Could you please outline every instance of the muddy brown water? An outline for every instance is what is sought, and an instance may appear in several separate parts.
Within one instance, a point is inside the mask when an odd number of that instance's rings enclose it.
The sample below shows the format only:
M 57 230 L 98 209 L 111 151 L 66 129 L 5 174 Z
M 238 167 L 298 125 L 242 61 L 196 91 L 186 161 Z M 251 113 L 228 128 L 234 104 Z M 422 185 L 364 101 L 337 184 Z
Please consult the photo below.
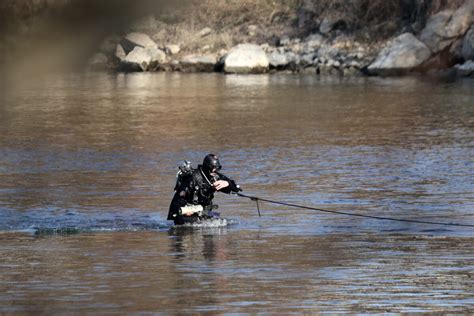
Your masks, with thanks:
M 319 79 L 312 76 L 273 75 L 161 74 L 90 74 L 50 76 L 39 84 L 20 87 L 3 86 L 0 108 L 0 312 L 91 313 L 132 313 L 151 312 L 216 313 L 417 312 L 474 312 L 474 228 L 374 220 L 260 203 L 262 215 L 259 219 L 254 202 L 234 196 L 218 195 L 216 199 L 227 225 L 216 223 L 202 227 L 176 229 L 165 219 L 175 180 L 176 165 L 185 158 L 197 165 L 208 152 L 220 154 L 224 172 L 241 184 L 245 193 L 270 199 L 359 214 L 474 225 L 474 81 L 439 82 L 416 78 Z

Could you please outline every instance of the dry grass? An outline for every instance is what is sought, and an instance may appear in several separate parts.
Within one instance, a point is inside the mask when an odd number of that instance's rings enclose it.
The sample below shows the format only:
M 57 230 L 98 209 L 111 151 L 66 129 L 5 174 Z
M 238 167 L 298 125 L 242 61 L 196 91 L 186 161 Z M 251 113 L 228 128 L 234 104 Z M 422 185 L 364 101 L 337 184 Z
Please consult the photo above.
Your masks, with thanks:
M 148 11 L 148 17 L 135 25 L 129 26 L 126 19 L 118 20 L 114 27 L 117 33 L 126 32 L 131 29 L 149 34 L 159 43 L 180 43 L 185 49 L 194 50 L 207 45 L 213 50 L 232 47 L 236 42 L 248 41 L 253 42 L 263 42 L 273 37 L 290 36 L 304 36 L 317 31 L 324 18 L 334 18 L 344 22 L 342 26 L 344 32 L 356 34 L 360 32 L 370 33 L 369 39 L 388 37 L 403 27 L 417 21 L 423 24 L 428 16 L 446 8 L 455 8 L 466 0 L 296 0 L 182 0 L 180 5 L 164 10 L 159 6 L 172 0 L 140 0 L 132 5 L 139 7 L 138 3 L 156 8 Z M 34 28 L 33 20 L 46 12 L 60 8 L 77 6 L 82 0 L 1 0 L 0 5 L 0 27 L 4 27 L 7 23 L 17 25 L 19 29 L 28 32 Z M 86 25 L 92 19 L 101 17 L 100 12 L 83 11 L 83 20 Z M 107 5 L 112 9 L 132 3 L 126 0 L 118 1 L 107 0 Z M 209 35 L 202 38 L 196 35 L 203 27 L 211 27 L 214 31 Z M 249 25 L 254 25 L 260 30 L 251 36 L 248 31 Z M 100 11 L 100 6 L 89 6 Z
M 255 42 L 261 42 L 273 36 L 305 36 L 318 30 L 320 24 L 325 17 L 342 20 L 344 32 L 356 33 L 366 33 L 370 39 L 388 37 L 405 25 L 409 25 L 417 21 L 424 24 L 428 15 L 435 13 L 445 8 L 459 6 L 464 0 L 420 0 L 416 1 L 402 0 L 272 0 L 189 0 L 186 5 L 159 15 L 157 19 L 168 25 L 175 25 L 175 30 L 160 26 L 161 30 L 166 29 L 169 41 L 172 36 L 174 41 L 180 42 L 190 49 L 209 44 L 215 48 L 227 48 L 237 42 L 247 40 Z M 206 38 L 195 37 L 198 31 L 205 27 L 211 27 L 215 32 Z M 248 36 L 247 27 L 255 24 L 262 32 L 255 37 Z

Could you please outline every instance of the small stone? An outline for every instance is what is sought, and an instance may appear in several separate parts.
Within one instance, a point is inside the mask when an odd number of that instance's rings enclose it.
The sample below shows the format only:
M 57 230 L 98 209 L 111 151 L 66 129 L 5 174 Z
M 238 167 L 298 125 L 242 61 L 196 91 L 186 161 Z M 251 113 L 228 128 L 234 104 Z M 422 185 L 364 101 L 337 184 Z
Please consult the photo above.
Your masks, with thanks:
M 286 37 L 281 38 L 280 41 L 280 46 L 286 46 L 290 45 L 291 41 L 290 38 L 285 36 Z
M 247 27 L 247 31 L 248 35 L 252 37 L 256 35 L 258 30 L 258 26 L 254 25 L 250 25 Z
M 465 64 L 460 65 L 456 65 L 454 68 L 456 69 L 456 74 L 461 77 L 466 77 L 473 76 L 474 74 L 474 61 L 470 60 L 469 60 L 464 63 Z
M 203 37 L 210 35 L 212 33 L 212 29 L 210 27 L 206 27 L 204 28 L 198 32 L 198 36 Z
M 180 46 L 178 45 L 173 44 L 169 44 L 165 46 L 165 52 L 170 55 L 175 55 L 179 53 L 180 51 Z

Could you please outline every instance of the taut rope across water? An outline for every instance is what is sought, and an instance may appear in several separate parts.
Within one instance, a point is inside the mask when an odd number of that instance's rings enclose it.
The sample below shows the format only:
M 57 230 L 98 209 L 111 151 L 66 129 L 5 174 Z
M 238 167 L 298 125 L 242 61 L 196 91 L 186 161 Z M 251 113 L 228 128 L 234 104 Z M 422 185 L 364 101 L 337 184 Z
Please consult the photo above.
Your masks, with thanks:
M 356 214 L 342 211 L 330 210 L 319 208 L 289 203 L 267 199 L 259 197 L 246 195 L 241 193 L 236 193 L 238 196 L 246 198 L 256 202 L 259 215 L 260 217 L 260 210 L 258 202 L 263 201 L 268 203 L 287 206 L 297 208 L 309 210 L 313 210 L 328 213 L 338 214 L 342 215 L 367 218 L 379 220 L 384 220 L 401 222 L 418 223 L 432 225 L 452 226 L 465 227 L 474 227 L 474 224 L 448 223 L 429 221 L 418 220 L 412 219 L 404 219 L 389 217 L 368 215 L 360 214 Z

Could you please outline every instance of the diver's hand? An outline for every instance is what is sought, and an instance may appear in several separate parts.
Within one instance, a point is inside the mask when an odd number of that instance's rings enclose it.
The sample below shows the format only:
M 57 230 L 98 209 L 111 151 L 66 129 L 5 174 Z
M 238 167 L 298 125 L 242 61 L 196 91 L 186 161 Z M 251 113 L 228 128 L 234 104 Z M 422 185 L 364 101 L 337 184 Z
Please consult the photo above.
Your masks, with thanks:
M 217 191 L 218 191 L 229 186 L 229 182 L 224 180 L 219 180 L 215 182 L 214 181 L 213 185 Z

